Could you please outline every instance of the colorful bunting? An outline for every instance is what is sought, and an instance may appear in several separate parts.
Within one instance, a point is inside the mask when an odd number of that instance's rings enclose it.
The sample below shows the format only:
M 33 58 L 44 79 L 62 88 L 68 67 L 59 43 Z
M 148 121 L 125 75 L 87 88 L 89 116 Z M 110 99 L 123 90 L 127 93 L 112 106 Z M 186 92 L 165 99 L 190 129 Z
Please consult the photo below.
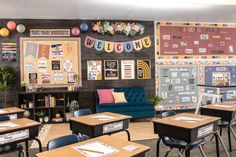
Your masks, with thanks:
M 89 36 L 87 36 L 84 42 L 85 47 L 89 48 L 93 48 L 94 47 L 97 51 L 101 51 L 103 50 L 108 53 L 110 53 L 114 51 L 117 53 L 122 53 L 123 51 L 128 52 L 132 52 L 133 50 L 138 51 L 142 50 L 143 46 L 145 48 L 149 48 L 151 45 L 151 40 L 149 36 L 147 36 L 143 38 L 137 40 L 131 41 L 121 42 L 105 41 L 98 39 L 93 38 Z

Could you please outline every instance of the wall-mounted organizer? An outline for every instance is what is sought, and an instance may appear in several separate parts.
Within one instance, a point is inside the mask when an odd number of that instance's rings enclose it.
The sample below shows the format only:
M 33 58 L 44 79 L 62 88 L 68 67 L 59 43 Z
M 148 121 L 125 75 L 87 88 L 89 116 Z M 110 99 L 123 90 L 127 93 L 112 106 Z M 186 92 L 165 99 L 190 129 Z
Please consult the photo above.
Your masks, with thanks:
M 27 114 L 30 119 L 39 120 L 39 116 L 36 115 L 39 114 L 44 114 L 44 118 L 46 115 L 49 119 L 45 121 L 45 118 L 44 121 L 45 123 L 58 122 L 66 122 L 66 113 L 69 113 L 69 110 L 68 103 L 75 100 L 75 101 L 79 102 L 79 92 L 77 91 L 43 91 L 41 92 L 22 92 L 18 93 L 18 107 L 22 108 L 28 111 Z

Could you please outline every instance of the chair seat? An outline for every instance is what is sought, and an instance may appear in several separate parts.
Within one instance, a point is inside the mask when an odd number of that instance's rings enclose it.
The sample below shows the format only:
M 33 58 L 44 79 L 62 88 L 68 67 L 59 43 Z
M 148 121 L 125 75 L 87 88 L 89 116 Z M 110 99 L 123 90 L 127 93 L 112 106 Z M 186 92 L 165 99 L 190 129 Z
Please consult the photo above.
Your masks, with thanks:
M 164 144 L 172 148 L 185 149 L 187 145 L 187 142 L 183 141 L 184 140 L 179 140 L 167 137 L 163 137 L 163 139 L 162 139 Z M 190 150 L 194 149 L 206 143 L 207 141 L 203 139 L 200 139 L 194 142 L 190 145 Z
M 218 123 L 218 127 L 225 128 L 223 127 L 228 127 L 229 123 L 228 121 L 219 121 Z
M 18 149 L 23 149 L 22 145 L 17 143 L 18 144 L 13 144 L 1 147 L 0 148 L 0 154 L 2 154 L 6 153 L 10 151 L 13 151 L 14 149 L 14 151 Z

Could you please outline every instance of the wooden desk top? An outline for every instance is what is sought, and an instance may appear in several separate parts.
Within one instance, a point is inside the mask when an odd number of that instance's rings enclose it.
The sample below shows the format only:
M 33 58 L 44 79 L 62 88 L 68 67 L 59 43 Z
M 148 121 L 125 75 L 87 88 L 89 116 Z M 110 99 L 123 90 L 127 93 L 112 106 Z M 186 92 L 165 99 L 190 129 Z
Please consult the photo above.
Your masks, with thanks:
M 220 103 L 212 104 L 200 107 L 202 108 L 200 109 L 211 109 L 215 110 L 228 111 L 232 112 L 236 111 L 236 103 L 231 103 L 233 102 L 229 103 L 230 102 L 226 103 Z
M 174 126 L 182 128 L 191 129 L 198 128 L 200 127 L 219 120 L 221 119 L 218 117 L 208 116 L 202 115 L 198 115 L 187 113 L 181 113 L 176 115 L 164 118 L 157 119 L 153 120 L 154 123 L 158 123 L 163 124 Z M 195 118 L 200 121 L 196 121 L 190 120 L 189 121 L 185 120 L 178 120 L 174 118 L 181 117 Z
M 150 147 L 132 142 L 119 139 L 118 138 L 107 135 L 106 135 L 91 139 L 81 142 L 76 143 L 71 145 L 66 146 L 56 149 L 36 154 L 37 157 L 64 157 L 68 156 L 73 157 L 86 157 L 80 153 L 79 152 L 79 151 L 74 149 L 73 147 L 75 146 L 79 146 L 84 144 L 93 142 L 98 141 L 108 145 L 114 148 L 119 150 L 118 152 L 107 156 L 112 157 L 129 157 L 142 153 L 146 152 L 151 149 L 150 148 Z M 130 145 L 134 146 L 138 147 L 138 148 L 132 151 L 128 151 L 123 149 L 123 147 L 128 146 Z
M 5 115 L 17 113 L 25 112 L 25 110 L 15 107 L 10 107 L 12 108 L 6 108 L 0 109 L 0 115 Z
M 131 119 L 131 116 L 124 115 L 115 113 L 107 112 L 102 112 L 104 113 L 99 113 L 83 116 L 71 118 L 68 120 L 77 122 L 92 126 L 101 125 L 101 124 L 105 124 L 118 121 L 127 119 Z M 102 115 L 107 116 L 114 117 L 111 119 L 105 119 L 105 120 L 102 118 L 97 118 L 97 116 L 104 116 Z M 104 120 L 101 120 L 102 119 Z
M 11 132 L 17 130 L 31 127 L 36 126 L 38 126 L 42 124 L 36 121 L 25 118 L 20 118 L 22 119 L 16 119 L 5 121 L 0 122 L 0 130 L 0 134 L 2 134 L 6 132 Z M 5 126 L 1 126 L 1 125 L 5 123 L 12 123 L 18 125 L 13 127 Z

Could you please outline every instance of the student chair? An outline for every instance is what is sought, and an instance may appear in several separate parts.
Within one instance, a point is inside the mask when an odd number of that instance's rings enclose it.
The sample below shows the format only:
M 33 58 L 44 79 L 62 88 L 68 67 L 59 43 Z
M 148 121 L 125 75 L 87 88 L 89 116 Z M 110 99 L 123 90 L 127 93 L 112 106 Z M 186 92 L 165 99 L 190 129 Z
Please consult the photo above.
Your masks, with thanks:
M 13 152 L 18 151 L 18 157 L 21 157 L 22 154 L 23 156 L 24 157 L 24 155 L 23 146 L 21 144 L 17 143 L 12 143 L 14 144 L 10 144 L 5 146 L 0 146 L 0 155 L 7 154 Z M 10 120 L 10 117 L 8 116 L 0 116 L 0 122 Z
M 88 115 L 92 114 L 91 110 L 89 109 L 80 109 L 82 110 L 78 110 L 74 112 L 74 117 L 85 116 L 83 115 Z
M 0 104 L 0 109 L 4 108 L 4 105 Z
M 185 142 L 185 141 L 172 138 L 171 137 L 163 136 L 162 139 L 163 143 L 167 146 L 171 148 L 166 152 L 165 157 L 169 156 L 168 155 L 171 151 L 171 150 L 175 148 L 179 150 L 178 153 L 180 157 L 182 157 L 182 155 L 184 152 L 187 146 L 187 142 Z M 192 143 L 190 147 L 190 150 L 192 150 L 196 148 L 200 148 L 199 149 L 203 157 L 207 157 L 206 156 L 202 148 L 202 144 L 203 145 L 207 142 L 203 139 L 199 139 L 201 140 L 198 140 Z M 168 111 L 161 113 L 161 118 L 163 118 L 171 116 L 176 115 L 176 112 L 172 110 L 171 110 L 169 111 Z
M 82 110 L 78 110 L 74 112 L 74 117 L 76 117 L 88 115 L 92 114 L 91 110 L 89 109 L 80 109 Z M 78 134 L 79 138 L 83 139 L 81 140 L 86 140 L 90 138 L 89 136 L 81 134 L 82 133 L 76 133 L 74 134 Z
M 68 135 L 56 138 L 48 142 L 47 146 L 47 150 L 51 150 L 54 149 L 68 145 L 76 143 L 80 141 L 77 136 L 78 135 L 73 134 L 72 135 Z

